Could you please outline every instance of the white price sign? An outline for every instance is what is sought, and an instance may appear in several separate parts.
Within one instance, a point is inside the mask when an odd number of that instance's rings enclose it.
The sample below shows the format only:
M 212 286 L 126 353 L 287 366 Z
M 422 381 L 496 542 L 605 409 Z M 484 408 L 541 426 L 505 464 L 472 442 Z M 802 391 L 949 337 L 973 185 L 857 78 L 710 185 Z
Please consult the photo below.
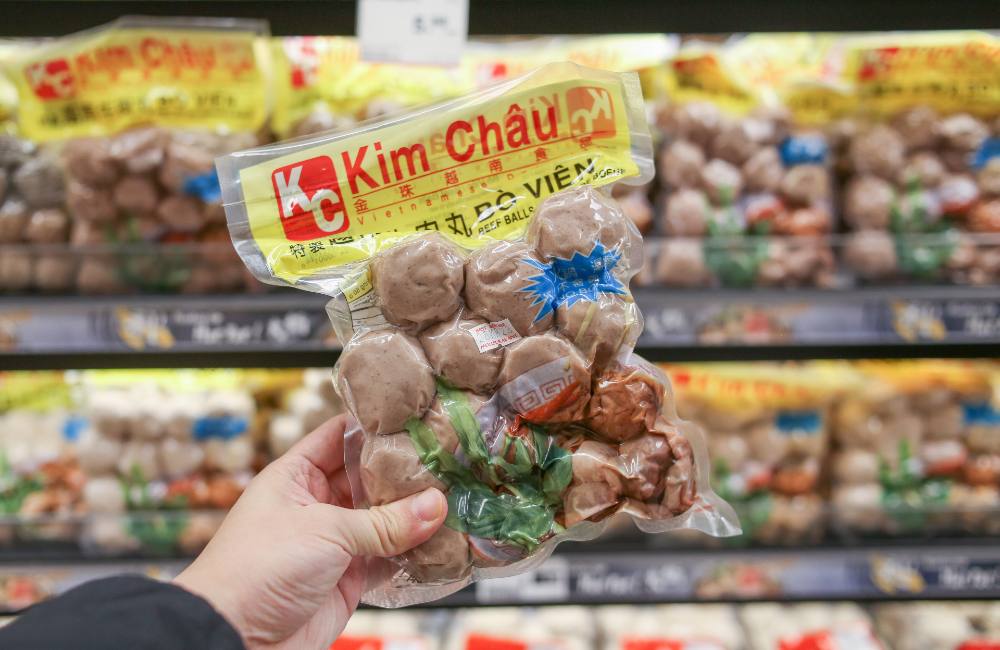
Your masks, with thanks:
M 450 66 L 457 65 L 467 38 L 468 26 L 468 0 L 360 0 L 358 8 L 357 32 L 362 59 L 366 61 L 411 64 L 420 64 Z

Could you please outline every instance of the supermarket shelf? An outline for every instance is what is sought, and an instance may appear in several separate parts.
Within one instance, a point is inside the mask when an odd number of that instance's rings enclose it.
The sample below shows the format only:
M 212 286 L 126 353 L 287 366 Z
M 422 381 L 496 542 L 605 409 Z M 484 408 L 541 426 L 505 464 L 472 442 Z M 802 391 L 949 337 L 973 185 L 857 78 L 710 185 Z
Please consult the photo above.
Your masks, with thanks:
M 471 34 L 490 35 L 564 33 L 623 33 L 655 30 L 681 32 L 717 32 L 823 30 L 875 30 L 967 28 L 985 29 L 997 26 L 996 6 L 989 0 L 955 0 L 945 3 L 928 0 L 907 0 L 900 2 L 866 2 L 862 0 L 843 0 L 837 3 L 804 3 L 798 0 L 774 0 L 764 3 L 747 0 L 704 0 L 694 3 L 681 0 L 634 0 L 622 11 L 610 10 L 608 3 L 597 0 L 471 0 L 468 23 Z M 181 3 L 175 0 L 93 0 L 81 3 L 58 0 L 12 0 L 2 2 L 7 19 L 0 27 L 3 36 L 52 36 L 91 27 L 127 14 L 244 17 L 269 19 L 273 33 L 280 35 L 353 34 L 356 17 L 355 0 L 241 0 L 199 0 Z
M 647 321 L 637 349 L 651 360 L 700 360 L 934 356 L 951 357 L 994 356 L 1000 339 L 1000 287 L 902 286 L 843 290 L 689 290 L 639 289 L 634 293 Z M 0 300 L 0 370 L 60 368 L 227 366 L 232 367 L 295 367 L 332 365 L 339 348 L 324 310 L 325 297 L 292 290 L 253 295 L 92 297 L 5 297 Z
M 538 569 L 512 577 L 481 581 L 428 606 L 583 604 L 841 600 L 1000 599 L 1000 548 L 994 540 L 978 543 L 965 541 L 930 545 L 886 544 L 852 548 L 823 547 L 813 548 L 731 550 L 692 550 L 672 549 L 612 552 L 610 547 L 592 551 L 574 552 L 571 544 L 564 545 Z M 87 580 L 122 573 L 139 573 L 169 579 L 183 570 L 187 560 L 175 559 L 153 560 L 73 559 L 68 557 L 61 560 L 0 562 L 0 584 L 20 579 L 37 581 L 37 593 L 50 597 Z M 20 609 L 0 602 L 0 612 Z M 575 548 L 594 549 L 593 543 Z

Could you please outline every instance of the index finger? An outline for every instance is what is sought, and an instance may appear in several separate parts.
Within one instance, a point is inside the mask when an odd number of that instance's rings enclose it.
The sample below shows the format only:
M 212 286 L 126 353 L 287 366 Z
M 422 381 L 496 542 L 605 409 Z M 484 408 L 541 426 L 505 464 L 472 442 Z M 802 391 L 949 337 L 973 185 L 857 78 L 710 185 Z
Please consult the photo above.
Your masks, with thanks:
M 344 436 L 347 424 L 346 415 L 338 415 L 328 420 L 295 444 L 285 455 L 290 456 L 299 456 L 304 458 L 319 469 L 324 475 L 329 476 L 344 466 Z

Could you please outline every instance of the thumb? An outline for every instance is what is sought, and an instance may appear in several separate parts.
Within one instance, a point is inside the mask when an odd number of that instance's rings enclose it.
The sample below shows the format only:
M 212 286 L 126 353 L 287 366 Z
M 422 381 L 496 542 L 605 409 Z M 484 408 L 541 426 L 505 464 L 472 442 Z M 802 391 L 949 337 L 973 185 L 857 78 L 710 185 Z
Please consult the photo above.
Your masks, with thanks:
M 391 557 L 406 551 L 422 543 L 431 537 L 442 524 L 447 513 L 447 502 L 442 492 L 434 488 L 429 488 L 424 491 L 385 505 L 363 509 L 342 511 L 344 516 L 338 532 L 345 549 L 354 556 L 368 556 Z

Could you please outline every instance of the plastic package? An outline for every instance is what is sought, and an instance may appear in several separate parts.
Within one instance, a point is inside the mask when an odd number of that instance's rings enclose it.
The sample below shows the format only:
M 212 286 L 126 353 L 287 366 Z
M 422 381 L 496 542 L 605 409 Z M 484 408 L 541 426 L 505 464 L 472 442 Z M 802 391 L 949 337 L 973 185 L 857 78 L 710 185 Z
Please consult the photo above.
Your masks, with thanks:
M 825 533 L 826 503 L 821 491 L 821 477 L 828 458 L 830 405 L 852 374 L 817 365 L 794 367 L 760 363 L 746 364 L 678 364 L 665 367 L 675 387 L 679 414 L 703 427 L 713 463 L 713 479 L 716 491 L 730 502 L 740 514 L 744 530 L 742 541 L 773 545 L 818 542 Z
M 857 533 L 926 534 L 950 532 L 997 533 L 997 513 L 1000 508 L 1000 446 L 997 435 L 1000 418 L 992 396 L 991 377 L 986 367 L 971 362 L 936 361 L 868 362 L 858 364 L 859 375 L 855 382 L 856 389 L 838 403 L 833 420 L 837 450 L 830 462 L 832 508 L 835 522 L 843 529 Z
M 30 257 L 10 262 L 0 269 L 0 288 L 18 289 L 23 276 L 35 290 L 109 294 L 135 290 L 203 293 L 246 289 L 250 279 L 228 242 L 213 159 L 224 152 L 255 145 L 267 119 L 267 69 L 261 37 L 268 31 L 265 22 L 216 19 L 178 19 L 129 17 L 95 29 L 21 47 L 5 63 L 18 92 L 18 130 L 42 152 L 15 166 L 5 160 L 19 142 L 5 136 L 0 146 L 0 169 L 10 172 L 11 198 L 0 210 L 0 246 L 20 230 L 23 240 L 35 245 Z M 39 76 L 54 61 L 67 69 Z M 21 205 L 26 211 L 20 216 L 12 206 Z M 72 248 L 51 245 L 70 241 Z
M 1000 124 L 995 118 L 1000 112 L 996 91 L 1000 72 L 993 54 L 999 44 L 996 35 L 982 32 L 947 32 L 938 34 L 891 34 L 850 39 L 844 49 L 844 79 L 857 95 L 857 107 L 835 124 L 843 133 L 842 169 L 846 174 L 840 203 L 845 222 L 852 232 L 845 239 L 844 261 L 861 282 L 907 279 L 948 281 L 959 284 L 990 285 L 1000 280 Z M 872 64 L 883 56 L 889 57 L 884 66 Z
M 687 528 L 724 536 L 739 532 L 734 513 L 709 487 L 706 449 L 696 429 L 677 417 L 666 377 L 631 352 L 643 322 L 626 286 L 642 264 L 642 238 L 614 200 L 598 188 L 620 180 L 646 182 L 653 170 L 636 77 L 556 63 L 468 97 L 358 130 L 233 154 L 218 161 L 229 225 L 238 251 L 257 278 L 332 295 L 328 309 L 344 349 L 333 374 L 337 389 L 354 420 L 344 450 L 357 506 L 377 505 L 432 487 L 446 490 L 450 502 L 447 523 L 431 540 L 397 559 L 371 561 L 365 602 L 391 607 L 436 599 L 477 579 L 515 574 L 538 564 L 560 540 L 597 537 L 607 515 L 624 510 L 648 533 Z
M 795 124 L 789 111 L 775 99 L 749 89 L 731 65 L 727 65 L 727 49 L 695 45 L 682 50 L 666 70 L 667 97 L 657 108 L 656 125 L 663 138 L 658 157 L 657 233 L 667 238 L 658 242 L 654 280 L 674 287 L 727 286 L 829 286 L 833 283 L 834 258 L 827 236 L 834 230 L 829 145 L 822 130 Z

